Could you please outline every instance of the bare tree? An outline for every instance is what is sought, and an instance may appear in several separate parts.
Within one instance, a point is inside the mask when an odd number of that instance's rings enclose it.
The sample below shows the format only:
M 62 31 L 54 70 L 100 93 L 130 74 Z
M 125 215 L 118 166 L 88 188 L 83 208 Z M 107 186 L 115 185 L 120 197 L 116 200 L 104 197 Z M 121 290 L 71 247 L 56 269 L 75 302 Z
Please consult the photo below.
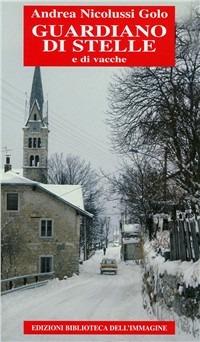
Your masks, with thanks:
M 150 165 L 148 161 L 143 159 L 143 160 L 136 160 L 133 166 L 129 164 L 124 162 L 120 173 L 116 176 L 110 177 L 111 189 L 113 193 L 117 193 L 122 199 L 125 204 L 127 209 L 130 214 L 131 218 L 135 221 L 145 222 L 146 218 L 149 211 L 153 211 L 153 205 L 158 202 L 163 204 L 163 194 L 160 190 L 160 187 L 163 181 L 162 172 L 154 167 Z
M 183 194 L 171 180 L 168 183 L 166 195 L 164 192 L 165 173 L 164 175 L 162 164 L 152 164 L 151 160 L 145 156 L 143 157 L 133 157 L 132 162 L 128 161 L 123 161 L 119 172 L 111 176 L 107 176 L 110 186 L 111 193 L 117 195 L 121 200 L 125 217 L 125 222 L 127 219 L 131 222 L 139 222 L 142 224 L 146 224 L 150 214 L 154 213 L 173 212 L 175 206 L 182 201 Z
M 77 156 L 74 156 L 70 154 L 65 156 L 61 153 L 62 154 L 55 153 L 50 159 L 48 164 L 49 168 L 49 183 L 60 184 L 66 184 L 81 185 L 83 190 L 84 203 L 85 209 L 94 215 L 93 220 L 87 220 L 87 226 L 88 248 L 90 249 L 95 242 L 99 236 L 100 224 L 99 219 L 99 215 L 103 210 L 103 204 L 102 197 L 103 191 L 99 176 L 96 171 L 92 168 L 90 163 L 84 160 Z
M 24 237 L 20 230 L 19 230 L 15 227 L 14 229 L 13 226 L 13 218 L 9 219 L 11 220 L 6 221 L 6 222 L 3 227 L 2 225 L 1 236 L 1 261 L 2 275 L 5 279 L 9 276 L 13 276 L 17 274 L 17 267 L 16 269 L 17 262 L 16 262 L 18 257 L 24 252 L 24 241 L 25 243 Z
M 136 146 L 143 149 L 147 148 L 163 154 L 167 149 L 167 156 L 172 165 L 173 175 L 181 187 L 193 195 L 199 190 L 200 178 L 200 68 L 200 18 L 198 13 L 194 13 L 193 19 L 177 26 L 177 42 L 176 47 L 177 51 L 176 62 L 176 66 L 171 68 L 140 68 L 128 69 L 119 76 L 116 76 L 111 85 L 109 100 L 110 106 L 108 122 L 112 130 L 113 144 L 115 149 L 121 152 L 125 152 Z
M 99 236 L 100 246 L 98 247 L 102 248 L 104 246 L 106 239 L 106 230 L 105 232 L 106 224 L 106 219 L 108 219 L 104 216 L 100 218 L 100 223 Z
M 98 176 L 95 170 L 93 170 L 90 163 L 83 160 L 79 158 L 81 157 L 75 156 L 70 154 L 65 156 L 61 153 L 62 154 L 55 153 L 50 159 L 48 163 L 49 172 L 48 177 L 49 175 L 49 183 L 60 184 L 80 184 L 83 189 L 84 196 L 87 197 L 88 190 L 90 194 L 91 187 L 95 187 L 98 181 Z

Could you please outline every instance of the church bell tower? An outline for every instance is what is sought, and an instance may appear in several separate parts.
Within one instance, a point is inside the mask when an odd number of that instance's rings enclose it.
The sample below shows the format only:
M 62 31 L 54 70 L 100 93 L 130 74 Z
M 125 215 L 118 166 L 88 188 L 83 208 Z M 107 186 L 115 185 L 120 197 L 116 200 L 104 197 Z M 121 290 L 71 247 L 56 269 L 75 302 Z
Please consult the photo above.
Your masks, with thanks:
M 48 163 L 48 108 L 44 109 L 44 102 L 42 82 L 41 75 L 40 67 L 35 67 L 30 98 L 30 101 L 28 109 L 28 118 L 25 123 L 23 130 L 24 134 L 23 141 L 23 176 L 32 180 L 37 181 L 43 183 L 47 183 Z

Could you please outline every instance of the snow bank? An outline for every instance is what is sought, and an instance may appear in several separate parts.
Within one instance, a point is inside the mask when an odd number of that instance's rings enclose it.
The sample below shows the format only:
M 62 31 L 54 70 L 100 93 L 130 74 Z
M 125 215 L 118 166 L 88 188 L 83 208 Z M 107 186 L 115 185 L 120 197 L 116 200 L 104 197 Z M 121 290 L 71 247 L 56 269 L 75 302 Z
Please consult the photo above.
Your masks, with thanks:
M 154 247 L 152 242 L 146 242 L 144 247 L 145 259 L 143 281 L 144 282 L 143 293 L 145 300 L 145 305 L 148 311 L 153 313 L 158 319 L 166 319 L 168 318 L 176 321 L 176 325 L 184 332 L 194 337 L 199 339 L 200 335 L 200 305 L 199 301 L 200 289 L 200 260 L 196 262 L 189 261 L 189 262 L 177 260 L 175 261 L 165 261 L 164 257 L 161 256 Z
M 167 274 L 180 277 L 187 287 L 198 287 L 200 284 L 200 260 L 199 260 L 195 262 L 191 261 L 187 261 L 181 262 L 180 260 L 172 261 L 165 261 L 165 259 L 160 255 L 156 254 L 155 250 L 153 248 L 151 243 L 150 242 L 146 242 L 144 246 L 146 262 L 146 264 L 153 267 L 154 271 L 161 275 L 165 273 L 166 272 Z

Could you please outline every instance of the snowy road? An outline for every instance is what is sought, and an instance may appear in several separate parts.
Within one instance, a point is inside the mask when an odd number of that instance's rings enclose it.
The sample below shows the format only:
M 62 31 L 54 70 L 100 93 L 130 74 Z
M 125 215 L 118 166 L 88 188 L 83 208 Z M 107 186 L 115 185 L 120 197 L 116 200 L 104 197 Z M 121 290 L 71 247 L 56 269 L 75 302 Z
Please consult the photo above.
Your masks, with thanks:
M 99 270 L 99 263 L 103 256 L 102 251 L 98 251 L 93 257 L 81 266 L 80 275 L 62 281 L 54 280 L 50 282 L 47 286 L 6 295 L 2 297 L 2 342 L 35 341 L 51 341 L 55 342 L 64 341 L 70 342 L 77 341 L 100 341 L 104 342 L 111 341 L 189 341 L 193 340 L 180 337 L 167 337 L 121 336 L 69 336 L 65 335 L 57 336 L 24 336 L 22 332 L 23 321 L 26 320 L 117 320 L 148 320 L 153 318 L 148 317 L 142 306 L 141 285 L 141 271 L 140 267 L 132 263 L 126 264 L 119 259 L 119 247 L 112 247 L 107 250 L 107 256 L 117 257 L 119 267 L 119 271 L 117 275 L 109 275 L 111 274 L 100 275 Z

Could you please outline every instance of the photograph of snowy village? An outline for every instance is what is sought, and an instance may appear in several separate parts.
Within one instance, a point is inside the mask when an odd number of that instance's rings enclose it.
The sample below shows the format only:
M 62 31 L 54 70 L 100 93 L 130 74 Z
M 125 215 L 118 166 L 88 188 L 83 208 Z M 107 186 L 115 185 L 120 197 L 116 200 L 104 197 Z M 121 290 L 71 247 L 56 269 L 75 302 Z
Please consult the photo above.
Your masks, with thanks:
M 22 21 L 23 1 L 2 2 L 2 68 L 1 72 L 2 132 L 1 146 L 2 156 L 1 185 L 1 240 L 2 342 L 35 341 L 189 341 L 197 341 L 200 337 L 200 2 L 166 0 L 166 5 L 176 5 L 176 66 L 171 68 L 102 68 L 24 67 L 22 60 Z M 23 324 L 24 320 L 84 320 L 127 321 L 174 320 L 177 332 L 172 336 L 89 335 L 23 335 Z

